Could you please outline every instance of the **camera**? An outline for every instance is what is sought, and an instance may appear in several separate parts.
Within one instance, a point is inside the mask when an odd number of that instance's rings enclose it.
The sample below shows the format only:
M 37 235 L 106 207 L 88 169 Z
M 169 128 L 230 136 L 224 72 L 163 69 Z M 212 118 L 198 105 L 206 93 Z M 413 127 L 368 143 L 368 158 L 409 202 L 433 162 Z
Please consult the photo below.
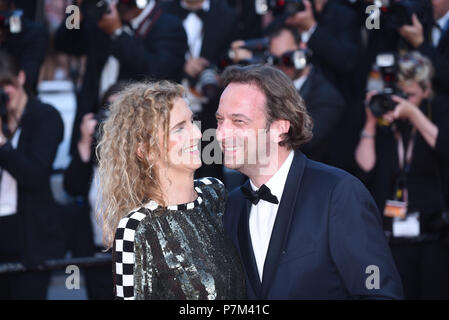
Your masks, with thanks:
M 275 15 L 282 15 L 287 16 L 292 15 L 296 13 L 305 9 L 304 0 L 256 0 L 255 3 L 256 13 L 259 15 L 264 15 L 267 11 L 272 10 Z
M 10 11 L 4 11 L 0 12 L 0 29 L 6 30 L 13 34 L 17 34 L 21 32 L 22 30 L 22 21 L 23 11 L 21 10 L 14 10 Z
M 279 57 L 270 55 L 267 59 L 267 62 L 272 65 L 276 66 L 293 67 L 297 70 L 302 70 L 309 64 L 311 57 L 311 51 L 306 49 L 299 49 L 301 50 L 290 51 L 285 53 Z
M 239 48 L 246 49 L 252 52 L 252 57 L 249 59 L 238 60 L 238 65 L 262 64 L 266 62 L 268 56 L 269 40 L 266 36 L 263 38 L 259 38 L 244 40 L 244 44 Z M 232 49 L 228 52 L 228 62 L 226 66 L 233 64 L 232 61 L 234 57 L 234 53 Z
M 202 94 L 204 96 L 210 99 L 214 98 L 218 93 L 218 85 L 219 87 L 218 80 L 219 75 L 218 72 L 218 68 L 212 65 L 203 70 L 198 77 L 197 86 Z
M 407 95 L 397 88 L 397 74 L 398 70 L 397 57 L 394 53 L 382 53 L 377 55 L 376 60 L 376 64 L 381 74 L 384 85 L 384 87 L 382 91 L 371 98 L 369 102 L 369 107 L 371 111 L 375 117 L 380 117 L 384 114 L 388 112 L 393 110 L 396 106 L 396 102 L 392 100 L 392 96 L 396 95 L 406 99 Z
M 0 87 L 0 118 L 5 119 L 5 118 L 7 114 L 7 104 L 9 100 L 9 97 L 2 87 Z
M 411 18 L 414 11 L 413 3 L 408 0 L 377 0 L 373 2 L 380 9 L 381 13 L 380 20 L 381 18 L 381 25 L 389 29 L 396 29 L 404 25 L 409 25 L 413 23 Z

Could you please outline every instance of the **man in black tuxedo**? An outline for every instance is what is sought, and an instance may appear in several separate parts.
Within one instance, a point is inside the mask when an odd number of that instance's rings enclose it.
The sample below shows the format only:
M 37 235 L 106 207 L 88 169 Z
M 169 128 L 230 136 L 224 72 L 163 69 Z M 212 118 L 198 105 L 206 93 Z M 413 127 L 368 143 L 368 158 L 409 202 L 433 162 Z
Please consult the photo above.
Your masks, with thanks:
M 402 285 L 381 227 L 381 217 L 371 196 L 360 181 L 344 171 L 308 159 L 297 147 L 310 140 L 312 122 L 307 113 L 303 102 L 290 79 L 278 69 L 268 66 L 250 66 L 246 67 L 231 67 L 223 73 L 223 82 L 225 86 L 216 115 L 218 125 L 217 138 L 223 149 L 225 166 L 238 170 L 249 177 L 249 181 L 229 194 L 223 225 L 240 253 L 246 274 L 248 299 L 323 299 L 402 298 Z
M 186 51 L 186 61 L 184 65 L 183 84 L 186 90 L 190 108 L 198 117 L 201 122 L 201 128 L 202 132 L 215 127 L 215 111 L 217 107 L 219 94 L 217 77 L 223 60 L 227 54 L 231 41 L 237 37 L 237 19 L 235 10 L 228 5 L 226 1 L 220 0 L 173 0 L 165 2 L 165 7 L 168 12 L 178 17 L 183 23 L 188 41 L 188 47 Z M 223 180 L 222 165 L 205 163 L 195 174 L 196 177 L 213 176 Z M 203 141 L 204 148 L 210 141 Z
M 281 58 L 289 56 L 294 52 L 300 49 L 299 34 L 296 29 L 282 25 L 272 30 L 269 36 L 269 50 L 271 55 L 277 58 L 277 67 L 285 73 L 293 82 L 297 91 L 305 101 L 306 107 L 314 123 L 312 140 L 300 148 L 309 158 L 316 161 L 325 162 L 329 162 L 329 144 L 335 132 L 336 126 L 340 120 L 345 106 L 344 101 L 341 95 L 329 81 L 322 75 L 321 71 L 310 63 L 304 66 L 295 66 L 292 59 Z
M 186 36 L 181 23 L 177 18 L 164 12 L 156 0 L 149 0 L 144 8 L 137 7 L 137 1 L 119 1 L 117 5 L 111 4 L 109 12 L 103 15 L 98 22 L 88 18 L 83 18 L 79 29 L 67 29 L 63 22 L 55 34 L 55 48 L 66 53 L 79 56 L 87 55 L 86 69 L 78 97 L 78 106 L 75 118 L 74 128 L 79 128 L 82 116 L 89 112 L 95 112 L 100 98 L 109 86 L 120 80 L 139 80 L 144 78 L 155 79 L 167 79 L 177 81 L 181 79 L 184 56 L 187 46 Z M 72 137 L 72 152 L 79 138 L 79 131 L 74 129 Z

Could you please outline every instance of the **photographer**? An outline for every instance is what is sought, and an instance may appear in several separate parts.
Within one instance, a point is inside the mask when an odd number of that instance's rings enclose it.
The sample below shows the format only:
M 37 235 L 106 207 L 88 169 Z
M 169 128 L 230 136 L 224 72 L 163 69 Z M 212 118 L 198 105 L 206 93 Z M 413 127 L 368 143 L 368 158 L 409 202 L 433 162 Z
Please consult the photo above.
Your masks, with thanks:
M 34 266 L 48 259 L 62 258 L 64 251 L 64 240 L 59 219 L 60 215 L 53 199 L 50 187 L 50 174 L 58 146 L 63 137 L 63 123 L 59 114 L 53 107 L 42 103 L 28 95 L 24 89 L 26 78 L 25 73 L 19 69 L 12 57 L 0 50 L 0 86 L 3 91 L 0 106 L 1 111 L 0 134 L 0 262 L 20 262 L 27 266 Z M 51 272 L 47 271 L 35 273 L 5 274 L 0 276 L 0 299 L 46 299 Z
M 131 1 L 119 0 L 117 4 L 107 1 L 105 6 L 96 7 L 98 1 L 90 0 L 82 0 L 81 4 L 82 14 L 80 29 L 67 29 L 63 22 L 55 34 L 55 46 L 57 50 L 78 56 L 87 55 L 86 68 L 78 100 L 78 107 L 75 119 L 74 127 L 79 127 L 83 115 L 92 111 L 108 87 L 119 80 L 138 79 L 146 78 L 180 80 L 186 51 L 186 36 L 180 21 L 175 17 L 166 13 L 155 0 L 143 1 L 147 4 L 142 8 L 142 1 Z M 79 136 L 79 131 L 75 129 L 72 138 L 72 153 Z
M 0 48 L 6 51 L 15 57 L 21 69 L 25 72 L 26 78 L 25 89 L 29 92 L 35 94 L 41 65 L 47 52 L 48 42 L 48 34 L 45 27 L 33 21 L 24 18 L 20 8 L 17 8 L 14 0 L 0 0 L 0 18 L 2 22 L 0 25 Z
M 119 82 L 111 86 L 106 92 L 102 98 L 99 109 L 96 114 L 90 113 L 83 116 L 80 128 L 80 138 L 78 142 L 71 161 L 64 174 L 64 188 L 70 195 L 81 197 L 81 201 L 78 201 L 79 209 L 71 220 L 68 226 L 69 241 L 73 255 L 82 257 L 100 254 L 104 248 L 102 240 L 102 218 L 97 219 L 95 212 L 98 207 L 97 203 L 98 199 L 98 163 L 95 152 L 98 137 L 100 133 L 100 125 L 106 119 L 109 112 L 108 107 L 114 101 L 116 93 L 124 87 L 124 82 Z M 108 300 L 113 299 L 113 287 L 110 266 L 103 267 L 89 267 L 84 270 L 86 281 L 87 292 L 89 299 L 98 300 Z
M 448 227 L 444 214 L 444 205 L 441 182 L 441 176 L 438 169 L 438 156 L 449 149 L 447 141 L 431 116 L 441 114 L 441 109 L 447 106 L 437 104 L 431 98 L 431 86 L 432 66 L 429 60 L 415 51 L 401 57 L 398 66 L 398 88 L 408 95 L 407 99 L 401 98 L 398 94 L 390 96 L 383 96 L 384 105 L 388 106 L 377 119 L 372 112 L 378 113 L 378 108 L 374 107 L 375 93 L 371 92 L 367 94 L 366 121 L 355 154 L 356 161 L 360 169 L 360 176 L 366 183 L 384 217 L 384 228 L 389 239 L 393 255 L 404 286 L 406 299 L 449 298 L 449 252 L 444 246 L 442 240 Z M 446 118 L 438 120 L 447 127 L 449 118 L 446 111 Z
M 269 34 L 269 50 L 276 66 L 289 76 L 294 83 L 295 87 L 305 101 L 308 113 L 311 115 L 314 123 L 312 140 L 302 147 L 302 151 L 310 158 L 316 161 L 329 162 L 328 146 L 331 138 L 335 133 L 335 128 L 341 117 L 344 107 L 344 101 L 341 95 L 334 87 L 309 60 L 311 59 L 307 56 L 307 50 L 300 51 L 300 39 L 299 34 L 295 28 L 280 25 L 273 28 Z M 307 63 L 303 65 L 300 63 L 302 55 L 295 59 L 295 52 L 301 52 L 305 54 Z

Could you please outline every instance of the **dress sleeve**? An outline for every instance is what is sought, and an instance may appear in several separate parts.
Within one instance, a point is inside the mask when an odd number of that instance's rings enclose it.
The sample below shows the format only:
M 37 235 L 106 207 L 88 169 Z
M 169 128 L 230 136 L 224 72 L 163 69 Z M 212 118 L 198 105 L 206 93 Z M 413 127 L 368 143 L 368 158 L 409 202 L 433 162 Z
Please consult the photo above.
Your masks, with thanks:
M 139 269 L 142 265 L 141 261 L 142 257 L 147 252 L 143 252 L 145 245 L 141 243 L 140 233 L 136 232 L 141 221 L 146 215 L 138 210 L 121 219 L 117 228 L 114 243 L 113 267 L 114 279 L 114 289 L 117 300 L 132 300 L 136 299 L 135 290 L 136 281 L 135 273 L 141 273 Z

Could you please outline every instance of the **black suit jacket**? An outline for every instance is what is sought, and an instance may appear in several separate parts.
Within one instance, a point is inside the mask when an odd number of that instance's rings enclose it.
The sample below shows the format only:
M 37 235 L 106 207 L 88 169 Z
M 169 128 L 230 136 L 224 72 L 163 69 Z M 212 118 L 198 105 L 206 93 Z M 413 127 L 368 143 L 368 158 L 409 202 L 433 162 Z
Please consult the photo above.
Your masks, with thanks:
M 114 40 L 104 33 L 95 25 L 83 20 L 79 30 L 74 29 L 68 30 L 63 23 L 55 34 L 55 48 L 68 54 L 87 56 L 86 69 L 81 89 L 79 94 L 71 146 L 72 153 L 75 144 L 79 137 L 79 126 L 83 115 L 89 112 L 96 111 L 99 100 L 99 93 L 101 73 L 109 55 L 113 55 L 120 63 L 119 81 L 132 79 L 139 80 L 143 78 L 158 79 L 167 79 L 175 81 L 179 81 L 181 77 L 184 63 L 184 56 L 187 49 L 187 40 L 182 24 L 176 17 L 163 12 L 155 21 L 151 29 L 145 37 L 132 36 L 124 32 Z M 153 10 L 158 10 L 158 6 Z
M 22 262 L 26 264 L 36 264 L 48 259 L 62 257 L 64 253 L 64 244 L 59 211 L 54 201 L 50 187 L 50 175 L 52 171 L 52 166 L 58 146 L 63 137 L 63 122 L 58 112 L 52 107 L 30 98 L 26 106 L 25 112 L 21 120 L 21 133 L 17 149 L 13 149 L 9 141 L 0 148 L 0 167 L 6 170 L 17 180 L 18 188 L 18 205 L 19 233 Z
M 327 148 L 331 138 L 335 133 L 335 129 L 342 116 L 345 105 L 344 101 L 341 95 L 329 81 L 316 68 L 312 68 L 306 80 L 298 92 L 305 101 L 307 110 L 313 120 L 313 137 L 310 142 L 301 147 L 301 150 L 312 160 L 324 162 L 328 161 Z
M 381 226 L 381 217 L 371 196 L 361 182 L 346 172 L 308 159 L 300 151 L 295 151 L 295 155 L 290 169 L 275 221 L 265 262 L 262 282 L 260 282 L 251 243 L 249 228 L 249 216 L 251 205 L 238 187 L 230 193 L 224 218 L 224 226 L 238 250 L 242 259 L 247 277 L 247 290 L 249 299 L 344 299 L 367 298 L 402 298 L 402 289 L 401 282 Z M 378 267 L 379 288 L 369 289 L 371 271 L 370 266 Z

